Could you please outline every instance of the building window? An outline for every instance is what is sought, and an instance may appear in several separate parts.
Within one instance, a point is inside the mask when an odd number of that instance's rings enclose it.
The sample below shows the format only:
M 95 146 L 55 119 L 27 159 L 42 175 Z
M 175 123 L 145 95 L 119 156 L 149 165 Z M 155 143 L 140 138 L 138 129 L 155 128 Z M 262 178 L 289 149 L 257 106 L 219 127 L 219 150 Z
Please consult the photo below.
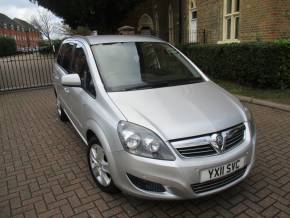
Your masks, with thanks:
M 224 0 L 224 20 L 223 37 L 223 41 L 237 41 L 239 40 L 240 22 L 240 0 Z
M 190 1 L 189 10 L 189 36 L 188 34 L 189 39 L 189 43 L 197 42 L 197 7 L 196 0 L 192 0 Z
M 138 31 L 139 31 L 141 35 L 151 35 L 154 30 L 154 24 L 153 20 L 149 15 L 145 13 L 146 14 L 143 14 L 140 18 L 138 22 Z
M 191 17 L 192 20 L 197 19 L 197 10 L 196 1 L 194 0 L 192 0 L 190 5 Z

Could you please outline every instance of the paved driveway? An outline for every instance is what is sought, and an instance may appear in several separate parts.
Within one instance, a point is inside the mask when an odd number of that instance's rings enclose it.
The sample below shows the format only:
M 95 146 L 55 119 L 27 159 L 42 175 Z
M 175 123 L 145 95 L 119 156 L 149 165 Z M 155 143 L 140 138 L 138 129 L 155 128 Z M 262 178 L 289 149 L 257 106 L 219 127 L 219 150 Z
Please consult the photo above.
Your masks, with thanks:
M 121 217 L 135 216 L 140 217 L 193 217 L 197 216 L 206 217 L 290 217 L 290 113 L 280 111 L 254 105 L 250 105 L 256 119 L 258 134 L 257 156 L 256 165 L 251 174 L 246 180 L 237 186 L 225 192 L 203 199 L 183 201 L 146 201 L 127 196 L 121 193 L 113 196 L 103 193 L 97 188 L 92 179 L 87 166 L 86 157 L 87 149 L 69 123 L 63 123 L 58 120 L 55 110 L 55 100 L 51 89 L 38 90 L 21 92 L 0 95 L 0 217 L 57 217 L 68 216 L 83 217 L 108 217 L 112 216 Z

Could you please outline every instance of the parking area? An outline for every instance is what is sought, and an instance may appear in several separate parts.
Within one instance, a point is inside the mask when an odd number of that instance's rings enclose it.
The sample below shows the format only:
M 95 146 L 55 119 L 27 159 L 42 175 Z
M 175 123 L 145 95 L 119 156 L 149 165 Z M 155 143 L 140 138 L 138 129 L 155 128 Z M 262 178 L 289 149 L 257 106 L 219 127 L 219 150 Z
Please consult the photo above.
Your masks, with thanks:
M 74 130 L 70 123 L 63 123 L 59 121 L 55 108 L 55 100 L 52 89 L 40 89 L 28 91 L 0 94 L 0 217 L 111 217 L 247 217 L 290 217 L 290 113 L 254 105 L 249 105 L 254 115 L 256 121 L 258 138 L 256 164 L 251 174 L 245 181 L 229 190 L 219 194 L 201 199 L 182 201 L 153 201 L 137 199 L 123 194 L 109 195 L 99 190 L 94 183 L 88 169 L 86 156 L 87 148 Z

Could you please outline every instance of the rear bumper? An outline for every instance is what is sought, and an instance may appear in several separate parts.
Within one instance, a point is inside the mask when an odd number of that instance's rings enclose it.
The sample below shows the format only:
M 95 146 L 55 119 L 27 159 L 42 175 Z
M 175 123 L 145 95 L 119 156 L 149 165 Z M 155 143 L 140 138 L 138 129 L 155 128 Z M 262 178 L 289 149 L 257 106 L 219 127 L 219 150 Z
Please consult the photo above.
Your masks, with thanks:
M 193 158 L 183 159 L 179 157 L 174 161 L 164 161 L 140 157 L 138 156 L 132 155 L 125 151 L 114 152 L 113 156 L 115 163 L 114 169 L 112 169 L 114 182 L 122 191 L 138 197 L 152 199 L 189 199 L 201 197 L 213 194 L 222 191 L 239 183 L 248 176 L 253 166 L 255 159 L 255 136 L 253 139 L 245 142 L 233 149 L 225 153 L 220 155 L 198 158 Z M 200 193 L 195 193 L 193 190 L 192 185 L 200 183 L 200 173 L 202 170 L 212 168 L 232 162 L 243 157 L 245 157 L 246 168 L 242 175 L 226 184 L 213 190 Z M 160 184 L 165 188 L 165 192 L 156 192 L 148 191 L 139 188 L 130 181 L 127 174 L 129 174 L 144 180 Z

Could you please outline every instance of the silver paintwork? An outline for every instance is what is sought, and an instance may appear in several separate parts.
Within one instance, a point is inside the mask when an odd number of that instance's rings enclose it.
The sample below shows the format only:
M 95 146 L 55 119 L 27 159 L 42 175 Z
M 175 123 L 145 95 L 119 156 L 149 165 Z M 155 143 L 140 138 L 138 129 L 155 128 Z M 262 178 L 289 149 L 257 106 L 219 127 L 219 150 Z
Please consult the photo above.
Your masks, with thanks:
M 58 114 L 60 117 L 62 112 L 61 111 L 61 103 L 58 97 L 56 97 L 56 105 Z
M 81 86 L 81 82 L 80 78 L 78 74 L 69 74 L 67 75 L 63 75 L 61 78 L 61 84 L 64 86 L 75 87 L 79 87 Z
M 202 83 L 135 91 L 106 93 L 91 50 L 90 45 L 102 43 L 117 42 L 147 41 L 162 42 L 160 39 L 148 37 L 130 36 L 92 36 L 88 37 L 75 37 L 65 40 L 64 43 L 71 42 L 80 45 L 85 51 L 90 70 L 96 90 L 96 97 L 91 96 L 81 88 L 73 87 L 66 87 L 61 84 L 61 78 L 66 75 L 65 69 L 55 63 L 54 76 L 54 87 L 60 100 L 61 106 L 77 131 L 86 144 L 88 140 L 87 135 L 88 131 L 93 132 L 100 141 L 109 164 L 108 170 L 116 186 L 124 192 L 140 197 L 154 199 L 185 199 L 201 197 L 224 190 L 240 182 L 249 174 L 254 162 L 255 152 L 256 134 L 239 100 L 212 82 L 191 62 L 192 67 L 196 68 L 206 82 Z M 241 123 L 246 125 L 245 138 L 241 144 L 230 150 L 221 154 L 197 158 L 184 158 L 175 150 L 176 144 L 170 143 L 169 140 L 180 139 L 180 143 L 190 143 L 181 139 L 220 131 Z M 150 129 L 156 133 L 169 147 L 176 157 L 176 161 L 165 161 L 146 158 L 133 155 L 125 151 L 120 141 L 117 131 L 118 122 L 122 120 L 129 121 Z M 200 194 L 195 194 L 189 185 L 200 182 L 200 171 L 228 163 L 245 156 L 248 167 L 244 176 L 230 184 L 212 191 Z M 161 183 L 167 190 L 163 193 L 155 193 L 142 190 L 134 186 L 127 177 L 127 173 L 154 182 Z
M 107 43 L 126 42 L 145 42 L 143 41 L 150 42 L 164 42 L 158 38 L 149 36 L 137 36 L 131 35 L 133 36 L 117 35 L 109 35 L 103 36 L 105 35 L 100 35 L 98 36 L 86 36 L 82 38 L 86 39 L 89 44 L 92 45 Z

